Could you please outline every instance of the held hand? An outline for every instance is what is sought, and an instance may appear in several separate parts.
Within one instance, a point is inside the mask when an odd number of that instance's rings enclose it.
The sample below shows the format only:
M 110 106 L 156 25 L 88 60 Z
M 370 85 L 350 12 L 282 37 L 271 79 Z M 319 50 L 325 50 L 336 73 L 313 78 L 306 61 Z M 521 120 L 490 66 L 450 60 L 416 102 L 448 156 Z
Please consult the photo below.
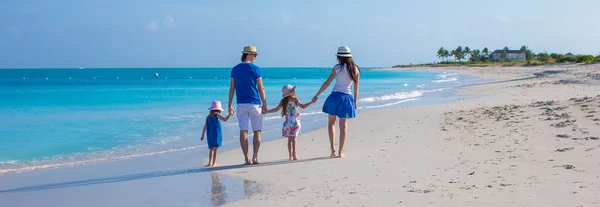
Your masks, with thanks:
M 318 96 L 314 96 L 312 100 L 312 103 L 316 103 L 318 99 Z
M 262 108 L 262 114 L 267 114 L 268 112 L 267 106 L 265 105 L 263 105 Z
M 233 107 L 229 107 L 229 113 L 230 115 L 234 115 L 235 113 L 235 109 L 234 111 Z

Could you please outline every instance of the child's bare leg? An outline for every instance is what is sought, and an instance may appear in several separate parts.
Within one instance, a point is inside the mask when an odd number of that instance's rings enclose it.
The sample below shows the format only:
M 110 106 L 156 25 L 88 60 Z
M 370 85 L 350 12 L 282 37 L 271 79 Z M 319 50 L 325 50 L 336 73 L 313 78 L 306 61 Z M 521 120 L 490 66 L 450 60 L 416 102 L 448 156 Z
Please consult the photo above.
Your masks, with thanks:
M 218 153 L 218 147 L 215 147 L 213 151 L 213 158 L 211 166 L 216 166 L 216 161 Z
M 291 137 L 292 139 L 292 156 L 293 160 L 298 160 L 296 152 L 296 149 L 297 137 Z
M 339 152 L 339 157 L 343 157 L 344 156 L 343 154 L 344 146 L 347 136 L 347 132 L 348 118 L 340 118 L 340 133 Z
M 329 115 L 328 118 L 328 131 L 330 143 L 331 155 L 332 157 L 337 156 L 334 145 L 335 141 L 335 130 L 336 116 Z
M 292 150 L 292 138 L 294 138 L 290 136 L 286 137 L 288 138 L 288 142 L 287 146 L 288 146 L 289 159 L 291 160 L 293 159 Z
M 210 167 L 212 165 L 213 155 L 213 148 L 210 148 L 209 153 L 209 160 L 207 165 L 205 166 Z

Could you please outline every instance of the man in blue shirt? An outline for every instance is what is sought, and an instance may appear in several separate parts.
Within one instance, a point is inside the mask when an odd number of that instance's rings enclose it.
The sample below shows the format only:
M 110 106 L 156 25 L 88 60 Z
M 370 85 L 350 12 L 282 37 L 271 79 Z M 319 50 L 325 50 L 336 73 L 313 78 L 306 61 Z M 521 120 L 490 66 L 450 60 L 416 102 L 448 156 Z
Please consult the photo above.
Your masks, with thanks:
M 254 46 L 245 46 L 242 52 L 241 63 L 235 66 L 231 72 L 229 100 L 228 105 L 230 115 L 235 112 L 232 106 L 233 96 L 236 95 L 237 109 L 237 115 L 240 131 L 240 143 L 245 159 L 245 164 L 259 164 L 258 159 L 259 146 L 260 148 L 263 113 L 267 111 L 267 105 L 265 91 L 262 82 L 261 70 L 257 65 L 253 64 L 257 58 L 258 54 Z M 253 142 L 253 157 L 251 161 L 248 155 L 248 125 L 250 121 L 254 133 Z

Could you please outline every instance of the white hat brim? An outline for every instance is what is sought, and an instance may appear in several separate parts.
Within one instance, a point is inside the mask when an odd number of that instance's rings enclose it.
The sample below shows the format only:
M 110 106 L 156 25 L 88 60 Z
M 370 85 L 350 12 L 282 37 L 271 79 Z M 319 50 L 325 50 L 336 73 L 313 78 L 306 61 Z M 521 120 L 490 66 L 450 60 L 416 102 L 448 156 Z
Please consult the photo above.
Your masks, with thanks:
M 336 56 L 341 57 L 352 57 L 352 54 L 336 54 Z
M 283 94 L 282 97 L 286 97 L 290 95 L 295 91 L 296 87 L 297 86 L 293 86 L 291 90 L 286 94 Z

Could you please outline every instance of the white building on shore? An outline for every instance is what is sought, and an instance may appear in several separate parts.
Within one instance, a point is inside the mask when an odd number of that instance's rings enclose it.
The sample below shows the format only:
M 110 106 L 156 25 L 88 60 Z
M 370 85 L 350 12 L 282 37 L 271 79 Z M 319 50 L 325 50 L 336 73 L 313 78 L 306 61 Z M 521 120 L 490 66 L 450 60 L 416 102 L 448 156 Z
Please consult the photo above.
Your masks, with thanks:
M 505 52 L 504 50 L 495 50 L 495 51 L 491 53 L 490 57 L 492 61 L 525 61 L 526 59 L 526 55 L 525 53 L 520 51 L 521 50 L 508 50 L 506 51 L 506 55 L 505 59 L 502 55 L 504 51 Z

